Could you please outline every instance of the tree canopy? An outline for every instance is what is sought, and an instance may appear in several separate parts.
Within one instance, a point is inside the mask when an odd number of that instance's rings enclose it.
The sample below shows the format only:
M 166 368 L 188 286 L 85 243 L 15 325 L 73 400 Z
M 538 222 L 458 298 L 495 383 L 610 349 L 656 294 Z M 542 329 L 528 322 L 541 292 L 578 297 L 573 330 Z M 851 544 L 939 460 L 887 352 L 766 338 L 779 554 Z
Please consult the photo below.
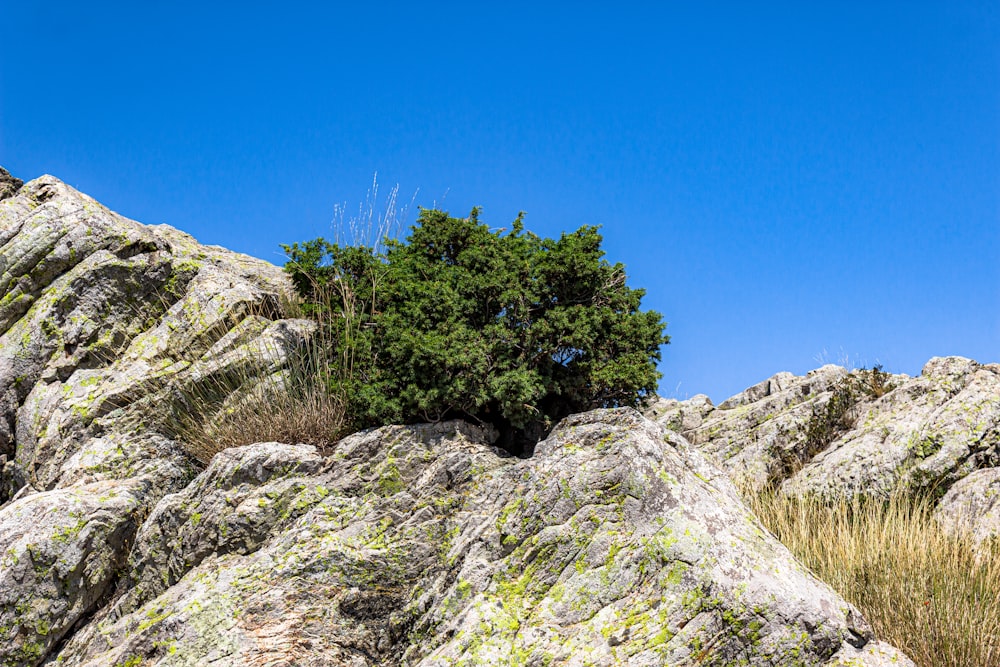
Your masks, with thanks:
M 366 246 L 343 246 L 320 239 L 284 247 L 289 258 L 286 268 L 310 312 L 318 317 L 328 335 L 331 390 L 342 393 L 352 427 L 440 420 L 455 417 L 494 424 L 500 431 L 504 447 L 516 452 L 545 433 L 560 418 L 589 408 L 636 405 L 657 386 L 660 346 L 669 342 L 660 313 L 639 310 L 644 290 L 628 288 L 624 266 L 606 261 L 597 227 L 585 226 L 556 240 L 526 232 L 520 215 L 508 230 L 493 231 L 479 220 L 478 208 L 466 218 L 456 218 L 441 210 L 423 209 L 405 241 L 387 240 L 382 252 Z

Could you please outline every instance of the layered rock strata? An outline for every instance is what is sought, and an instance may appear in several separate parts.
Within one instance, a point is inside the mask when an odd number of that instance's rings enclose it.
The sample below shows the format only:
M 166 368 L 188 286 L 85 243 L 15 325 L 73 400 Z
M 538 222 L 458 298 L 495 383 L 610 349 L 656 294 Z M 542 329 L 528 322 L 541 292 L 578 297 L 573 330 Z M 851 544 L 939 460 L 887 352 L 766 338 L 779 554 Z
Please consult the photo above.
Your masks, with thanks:
M 36 665 L 104 602 L 118 580 L 139 526 L 161 498 L 184 487 L 197 473 L 197 467 L 163 425 L 185 391 L 239 368 L 261 375 L 276 372 L 308 333 L 309 323 L 276 319 L 287 286 L 282 272 L 271 264 L 202 244 L 168 226 L 148 227 L 124 218 L 48 175 L 25 184 L 0 204 L 0 503 L 0 665 Z
M 773 483 L 789 493 L 830 496 L 885 495 L 900 488 L 949 498 L 942 515 L 960 513 L 964 524 L 981 534 L 996 533 L 995 507 L 987 501 L 1000 461 L 1000 364 L 983 364 L 961 357 L 943 357 L 929 360 L 919 376 L 885 375 L 872 387 L 870 371 L 849 371 L 830 364 L 800 377 L 782 372 L 716 406 L 704 395 L 683 401 L 661 399 L 646 412 L 651 418 L 684 436 L 730 475 L 737 484 L 756 490 Z M 832 410 L 831 401 L 843 401 L 842 410 Z
M 629 409 L 603 410 L 567 418 L 523 461 L 492 447 L 492 434 L 461 422 L 384 428 L 349 436 L 328 453 L 293 443 L 259 443 L 222 451 L 202 470 L 167 425 L 191 388 L 233 371 L 250 380 L 277 375 L 310 333 L 309 323 L 279 317 L 286 281 L 278 267 L 221 249 L 203 246 L 170 227 L 147 227 L 123 218 L 50 176 L 26 183 L 0 202 L 0 452 L 3 458 L 0 516 L 0 665 L 128 666 L 151 665 L 425 665 L 908 665 L 912 662 L 876 638 L 859 612 L 801 566 L 747 511 L 728 478 L 683 438 Z

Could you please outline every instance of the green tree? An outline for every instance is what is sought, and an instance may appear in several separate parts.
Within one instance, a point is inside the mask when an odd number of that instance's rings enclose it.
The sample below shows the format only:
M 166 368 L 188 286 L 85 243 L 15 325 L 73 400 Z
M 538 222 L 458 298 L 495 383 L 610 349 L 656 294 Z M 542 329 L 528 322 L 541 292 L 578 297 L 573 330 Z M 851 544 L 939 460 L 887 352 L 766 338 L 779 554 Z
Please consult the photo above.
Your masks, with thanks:
M 461 418 L 494 424 L 502 434 L 502 445 L 517 453 L 544 434 L 556 420 L 575 412 L 595 408 L 637 404 L 657 386 L 660 346 L 669 342 L 660 313 L 639 310 L 644 291 L 627 287 L 624 265 L 606 262 L 597 227 L 585 226 L 554 241 L 525 231 L 520 215 L 509 232 L 493 231 L 479 221 L 477 208 L 466 218 L 455 218 L 442 211 L 423 209 L 406 241 L 387 241 L 385 254 L 378 255 L 370 248 L 344 247 L 317 240 L 285 247 L 290 259 L 286 267 L 313 313 L 321 314 L 335 351 L 333 364 L 352 363 L 349 372 L 330 373 L 347 404 L 352 427 Z

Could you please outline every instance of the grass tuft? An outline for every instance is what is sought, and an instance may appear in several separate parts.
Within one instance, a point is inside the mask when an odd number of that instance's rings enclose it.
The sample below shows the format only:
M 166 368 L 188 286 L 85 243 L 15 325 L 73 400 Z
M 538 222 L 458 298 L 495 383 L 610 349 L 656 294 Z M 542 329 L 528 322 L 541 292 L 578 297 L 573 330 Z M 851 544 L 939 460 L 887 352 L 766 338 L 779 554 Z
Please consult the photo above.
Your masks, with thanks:
M 262 377 L 262 365 L 250 359 L 177 391 L 164 430 L 181 443 L 187 453 L 205 466 L 215 454 L 227 448 L 268 441 L 311 444 L 328 453 L 352 425 L 346 401 L 350 385 L 367 380 L 364 369 L 355 364 L 359 346 L 366 344 L 364 333 L 366 308 L 369 312 L 374 305 L 362 301 L 339 280 L 327 285 L 313 284 L 313 300 L 305 304 L 299 296 L 284 295 L 275 312 L 252 312 L 246 315 L 272 321 L 275 317 L 312 319 L 318 324 L 309 340 L 278 373 Z M 364 201 L 353 216 L 348 214 L 346 205 L 335 206 L 333 225 L 335 242 L 351 247 L 383 248 L 386 241 L 399 235 L 408 207 L 398 206 L 398 185 L 390 189 L 384 204 L 379 199 L 379 186 L 376 174 Z M 239 321 L 222 323 L 215 337 L 225 336 Z M 377 285 L 370 286 L 373 296 Z
M 257 366 L 249 364 L 189 386 L 174 401 L 173 410 L 166 426 L 169 433 L 181 443 L 187 453 L 203 465 L 207 465 L 213 456 L 224 449 L 261 442 L 301 443 L 313 445 L 327 453 L 344 434 L 345 410 L 341 398 L 328 389 L 325 350 L 318 333 L 302 350 L 293 355 L 281 371 L 262 377 Z
M 897 494 L 887 499 L 860 498 L 826 501 L 816 498 L 793 498 L 772 490 L 747 497 L 748 504 L 762 522 L 805 564 L 860 610 L 873 626 L 877 637 L 901 649 L 922 667 L 966 667 L 974 665 L 1000 665 L 1000 541 L 978 545 L 968 536 L 948 533 L 932 517 L 933 505 L 928 498 Z

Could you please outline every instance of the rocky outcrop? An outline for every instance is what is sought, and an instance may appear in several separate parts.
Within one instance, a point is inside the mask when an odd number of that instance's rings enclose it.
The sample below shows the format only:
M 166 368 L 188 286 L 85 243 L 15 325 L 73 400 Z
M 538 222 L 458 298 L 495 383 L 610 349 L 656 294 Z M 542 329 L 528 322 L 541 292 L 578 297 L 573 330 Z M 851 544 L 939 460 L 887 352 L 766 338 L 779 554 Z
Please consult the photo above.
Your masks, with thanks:
M 821 411 L 830 399 L 834 385 L 846 375 L 845 369 L 829 365 L 800 378 L 788 373 L 780 373 L 726 400 L 717 407 L 703 394 L 684 401 L 661 399 L 650 407 L 647 414 L 661 424 L 681 434 L 708 455 L 740 485 L 746 485 L 756 490 L 782 477 L 788 462 L 805 458 L 807 449 L 806 425 L 814 411 Z
M 203 382 L 240 364 L 280 365 L 288 350 L 303 338 L 305 322 L 275 321 L 286 285 L 279 268 L 218 248 L 205 247 L 169 226 L 149 227 L 124 219 L 49 176 L 27 183 L 17 196 L 0 204 L 0 269 L 0 286 L 5 292 L 0 305 L 0 451 L 13 461 L 4 472 L 4 486 L 11 490 L 26 482 L 37 490 L 52 488 L 86 473 L 104 475 L 127 471 L 164 457 L 161 449 L 119 448 L 99 443 L 82 471 L 75 460 L 94 436 L 121 430 L 122 423 L 153 421 L 173 404 L 168 398 L 186 384 Z
M 747 664 L 866 665 L 911 664 L 891 647 L 878 643 L 860 613 L 802 567 L 757 522 L 726 483 L 706 483 L 695 471 L 707 465 L 687 444 L 629 409 L 580 414 L 561 423 L 528 461 L 507 457 L 489 445 L 489 434 L 462 423 L 384 428 L 346 438 L 331 458 L 322 462 L 311 447 L 263 444 L 225 452 L 185 490 L 164 499 L 139 533 L 128 570 L 131 586 L 124 596 L 68 642 L 58 656 L 65 665 L 157 664 L 450 665 L 580 665 Z
M 885 494 L 899 487 L 942 494 L 953 484 L 975 471 L 1000 466 L 1000 364 L 985 365 L 957 356 L 929 360 L 918 377 L 897 376 L 873 377 L 870 372 L 849 372 L 836 366 L 825 366 L 800 378 L 783 372 L 714 407 L 704 395 L 685 401 L 660 400 L 648 410 L 651 417 L 686 437 L 728 472 L 738 483 L 755 489 L 778 483 L 787 493 L 828 495 Z
M 328 453 L 293 443 L 258 443 L 222 451 L 202 470 L 170 427 L 173 414 L 188 407 L 198 385 L 234 375 L 249 380 L 276 376 L 311 332 L 308 323 L 280 318 L 285 279 L 280 269 L 258 260 L 204 245 L 169 227 L 147 227 L 123 218 L 52 177 L 41 177 L 0 202 L 0 450 L 3 460 L 0 506 L 0 664 L 92 667 L 154 665 L 424 665 L 908 665 L 906 657 L 878 641 L 859 612 L 801 566 L 746 510 L 729 479 L 683 438 L 629 409 L 597 411 L 568 418 L 537 446 L 532 459 L 514 459 L 491 445 L 495 435 L 464 423 L 387 427 L 349 436 Z M 716 410 L 704 402 L 688 410 L 680 424 L 708 423 Z
M 0 203 L 0 500 L 0 665 L 38 664 L 76 625 L 95 611 L 114 587 L 143 518 L 165 494 L 181 489 L 197 472 L 196 465 L 164 425 L 186 390 L 241 367 L 249 377 L 277 372 L 308 332 L 308 323 L 276 319 L 287 285 L 281 271 L 272 265 L 219 248 L 205 247 L 170 226 L 150 227 L 125 219 L 48 175 L 25 184 Z
M 0 200 L 6 199 L 15 195 L 23 184 L 21 180 L 13 177 L 6 169 L 0 167 Z
M 995 467 L 975 471 L 953 485 L 939 503 L 935 511 L 935 517 L 943 525 L 956 532 L 968 532 L 978 542 L 991 539 L 1000 540 L 1000 468 Z
M 129 541 L 139 525 L 143 507 L 151 504 L 149 479 L 122 481 L 110 480 L 29 495 L 9 504 L 0 511 L 0 607 L 0 659 L 4 665 L 36 665 L 48 652 L 53 644 L 94 608 L 115 582 L 128 550 Z

